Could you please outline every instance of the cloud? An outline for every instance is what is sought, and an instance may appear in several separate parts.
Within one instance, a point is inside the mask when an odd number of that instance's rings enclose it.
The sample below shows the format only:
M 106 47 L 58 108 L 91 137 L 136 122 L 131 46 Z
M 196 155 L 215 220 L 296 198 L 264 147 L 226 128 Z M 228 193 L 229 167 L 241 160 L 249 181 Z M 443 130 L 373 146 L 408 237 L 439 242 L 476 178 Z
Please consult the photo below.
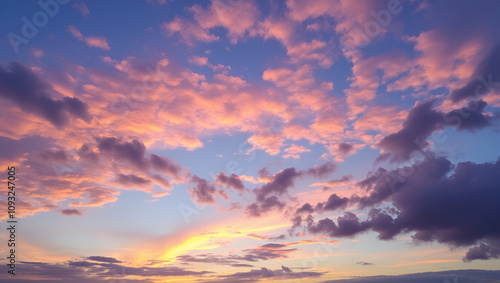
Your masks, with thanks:
M 72 25 L 68 25 L 67 30 L 72 36 L 81 41 L 83 41 L 90 47 L 94 47 L 102 49 L 108 51 L 111 49 L 108 44 L 107 39 L 103 36 L 84 36 L 76 27 Z
M 123 174 L 119 173 L 117 178 L 116 181 L 118 183 L 127 186 L 138 186 L 145 185 L 150 183 L 150 181 L 144 178 L 138 176 L 134 174 Z
M 209 182 L 204 179 L 195 175 L 191 178 L 191 182 L 195 185 L 191 189 L 191 198 L 198 203 L 203 204 L 211 204 L 216 202 L 213 196 L 220 195 L 215 185 Z
M 316 205 L 316 210 L 323 211 L 334 211 L 339 209 L 344 208 L 347 206 L 349 199 L 345 197 L 340 197 L 336 194 L 332 194 L 328 199 L 326 202 L 321 202 Z
M 484 270 L 447 270 L 449 271 L 429 272 L 388 276 L 368 276 L 349 279 L 343 279 L 323 281 L 323 283 L 397 283 L 401 282 L 410 283 L 433 282 L 453 282 L 457 280 L 462 283 L 485 283 L 494 282 L 500 275 L 500 271 Z
M 2 136 L 0 136 L 0 159 L 4 159 L 10 161 L 15 160 L 27 153 L 31 153 L 44 150 L 44 149 L 49 148 L 53 141 L 52 139 L 39 136 L 35 135 L 36 136 L 28 136 L 17 140 Z
M 385 136 L 379 143 L 379 147 L 388 152 L 391 156 L 391 161 L 402 161 L 407 160 L 415 153 L 420 153 L 430 146 L 427 139 L 432 133 L 443 129 L 447 126 L 452 126 L 459 130 L 467 130 L 471 131 L 483 128 L 491 124 L 491 121 L 496 117 L 485 116 L 482 111 L 487 104 L 481 100 L 473 102 L 471 105 L 445 113 L 433 109 L 434 100 L 431 100 L 419 103 L 410 110 L 403 124 L 403 128 L 396 133 Z
M 252 248 L 242 250 L 242 254 L 214 255 L 216 254 L 184 255 L 180 255 L 176 257 L 176 260 L 184 263 L 208 263 L 220 265 L 226 265 L 236 267 L 253 267 L 247 263 L 288 258 L 289 254 L 299 251 L 298 249 L 289 247 L 302 244 L 308 244 L 309 242 L 305 241 L 303 242 L 295 242 L 278 244 L 274 243 L 271 243 Z M 311 241 L 311 243 L 316 243 L 315 241 Z M 281 239 L 285 237 L 278 237 Z
M 44 55 L 44 51 L 38 48 L 34 47 L 31 50 L 34 57 L 39 58 L 43 57 Z
M 491 92 L 498 92 L 500 88 L 500 45 L 497 45 L 476 67 L 470 81 L 464 86 L 458 89 L 453 90 L 450 95 L 453 102 L 457 102 L 469 97 L 477 97 L 483 96 Z
M 283 145 L 284 139 L 280 133 L 274 133 L 261 133 L 252 135 L 247 141 L 253 145 L 257 149 L 263 149 L 267 153 L 271 155 L 276 155 L 280 153 L 280 149 Z
M 137 139 L 133 139 L 132 141 L 128 142 L 123 142 L 119 139 L 115 137 L 104 137 L 100 138 L 97 138 L 97 146 L 100 152 L 107 154 L 116 159 L 125 161 L 139 168 L 144 168 L 147 166 L 147 162 L 145 158 L 146 152 L 146 147 L 142 142 Z
M 113 137 L 96 137 L 97 147 L 100 153 L 106 155 L 114 160 L 123 162 L 134 167 L 138 170 L 151 174 L 150 169 L 163 173 L 177 181 L 178 180 L 184 177 L 184 168 L 176 162 L 170 158 L 153 154 L 148 154 L 145 146 L 139 139 L 133 139 L 130 141 L 125 141 L 119 138 Z
M 443 115 L 437 111 L 432 109 L 434 101 L 429 101 L 420 104 L 411 109 L 405 121 L 401 130 L 396 133 L 386 136 L 380 141 L 379 146 L 383 149 L 389 151 L 394 154 L 393 159 L 408 160 L 412 152 L 421 150 L 429 145 L 426 139 L 435 131 L 442 128 Z
M 260 187 L 254 189 L 253 191 L 256 196 L 256 201 L 248 206 L 246 210 L 249 215 L 257 217 L 262 215 L 273 209 L 282 210 L 286 205 L 285 200 L 279 199 L 288 193 L 288 189 L 294 185 L 294 180 L 301 177 L 323 178 L 334 172 L 338 166 L 331 162 L 327 162 L 321 165 L 317 165 L 309 169 L 298 171 L 293 167 L 285 169 L 277 173 L 272 179 L 272 180 Z M 266 174 L 267 170 L 261 171 L 258 174 Z
M 500 258 L 500 239 L 499 238 L 495 239 L 487 239 L 480 241 L 478 245 L 473 247 L 469 249 L 463 259 L 463 261 L 468 262 L 475 260 L 483 260 L 496 259 Z
M 75 209 L 65 209 L 61 210 L 61 212 L 63 215 L 69 215 L 67 216 L 73 215 L 77 215 L 81 216 L 82 214 L 83 213 L 79 210 Z
M 357 262 L 356 264 L 364 266 L 368 266 L 375 265 L 373 263 L 365 262 L 360 261 L 362 262 Z
M 310 186 L 323 186 L 323 189 L 324 191 L 329 190 L 338 186 L 340 186 L 352 183 L 353 176 L 349 175 L 344 175 L 346 176 L 343 176 L 339 179 L 334 179 L 327 182 L 320 182 L 314 183 Z
M 188 189 L 191 195 L 191 199 L 198 203 L 203 204 L 215 204 L 216 202 L 215 197 L 219 196 L 227 200 L 230 198 L 227 195 L 227 191 L 220 188 L 220 187 L 224 187 L 228 189 L 233 189 L 241 193 L 245 190 L 245 187 L 239 176 L 235 174 L 228 176 L 223 172 L 219 172 L 216 176 L 214 182 L 210 182 L 206 180 L 195 175 L 191 177 L 191 183 Z
M 247 235 L 249 237 L 261 240 L 273 240 L 271 241 L 278 240 L 282 240 L 286 238 L 286 235 L 282 234 L 279 236 L 274 237 L 266 236 L 262 236 L 255 234 L 252 233 Z
M 300 174 L 304 174 L 310 176 L 314 178 L 324 178 L 328 176 L 337 170 L 338 166 L 335 164 L 331 162 L 327 162 L 321 165 L 315 165 L 315 166 L 304 171 L 301 171 Z
M 188 62 L 195 65 L 202 66 L 208 65 L 208 58 L 206 57 L 195 56 L 191 56 L 188 58 Z
M 55 93 L 50 84 L 43 81 L 30 69 L 21 63 L 17 62 L 11 62 L 8 64 L 0 63 L 0 96 L 13 102 L 24 112 L 35 114 L 45 119 L 58 128 L 63 128 L 69 121 L 68 115 L 78 118 L 88 123 L 93 118 L 88 112 L 88 105 L 75 97 L 63 97 L 59 100 L 53 99 L 51 93 Z
M 305 219 L 298 217 L 293 220 L 295 228 L 304 222 L 309 233 L 329 235 L 331 237 L 345 237 L 372 230 L 378 233 L 379 239 L 390 240 L 400 233 L 413 232 L 412 238 L 416 241 L 430 242 L 435 241 L 457 247 L 469 247 L 470 249 L 464 260 L 495 258 L 499 257 L 500 230 L 493 224 L 500 215 L 500 211 L 495 201 L 500 198 L 497 183 L 496 173 L 500 168 L 500 157 L 496 162 L 478 164 L 470 162 L 460 162 L 455 167 L 446 158 L 429 155 L 427 159 L 409 166 L 390 171 L 380 169 L 359 184 L 369 192 L 367 196 L 352 196 L 350 202 L 358 203 L 361 208 L 378 206 L 385 202 L 390 202 L 394 208 L 383 209 L 375 208 L 371 209 L 366 220 L 360 220 L 355 214 L 348 212 L 338 218 L 337 224 L 328 218 L 315 222 L 311 214 Z
M 296 214 L 306 213 L 311 214 L 314 212 L 314 209 L 311 204 L 307 203 L 305 203 L 305 204 L 298 209 L 297 208 Z
M 338 146 L 338 148 L 339 152 L 343 155 L 347 155 L 348 154 L 353 150 L 353 145 L 348 143 L 340 143 Z
M 238 1 L 216 0 L 212 0 L 210 5 L 205 9 L 199 5 L 195 5 L 189 9 L 193 14 L 196 21 L 202 29 L 207 30 L 217 27 L 224 27 L 228 32 L 227 36 L 233 44 L 237 43 L 238 39 L 241 39 L 255 24 L 259 15 L 259 11 L 256 3 L 254 0 L 248 1 Z
M 223 173 L 225 172 L 221 172 L 217 175 L 216 179 L 216 183 L 220 185 L 222 185 L 228 188 L 232 188 L 239 191 L 244 191 L 245 187 L 239 176 L 235 174 L 231 174 L 230 176 L 227 176 Z
M 100 262 L 109 263 L 120 263 L 122 262 L 116 259 L 111 257 L 97 256 L 91 256 L 86 258 L 88 260 Z
M 99 48 L 105 50 L 110 50 L 111 48 L 109 46 L 106 38 L 102 36 L 89 36 L 84 38 L 84 42 L 90 47 L 94 47 Z
M 273 270 L 263 267 L 259 269 L 253 269 L 247 272 L 239 272 L 219 277 L 223 278 L 222 282 L 243 282 L 241 280 L 256 280 L 250 282 L 254 282 L 258 280 L 276 278 L 279 280 L 289 280 L 307 278 L 312 278 L 319 277 L 324 274 L 320 272 L 305 271 L 301 272 L 293 272 L 289 267 L 282 266 L 281 269 Z M 249 281 L 244 281 L 245 282 Z
M 292 144 L 292 145 L 284 150 L 284 151 L 286 154 L 281 157 L 286 158 L 291 158 L 298 159 L 300 158 L 300 154 L 306 152 L 310 152 L 310 150 L 305 148 L 305 147 L 298 145 Z
M 150 161 L 151 167 L 158 171 L 165 173 L 175 178 L 179 178 L 183 172 L 183 167 L 173 160 L 167 157 L 161 156 L 154 154 L 150 154 Z
M 95 256 L 85 258 L 91 261 L 70 261 L 62 263 L 29 262 L 23 261 L 19 262 L 23 265 L 23 274 L 26 278 L 37 278 L 32 281 L 28 279 L 19 282 L 45 282 L 44 279 L 50 280 L 56 278 L 68 281 L 83 282 L 107 282 L 111 279 L 112 280 L 125 277 L 127 281 L 134 282 L 151 282 L 145 279 L 152 276 L 159 277 L 194 276 L 201 276 L 212 272 L 206 271 L 192 271 L 182 268 L 173 266 L 163 267 L 155 267 L 141 266 L 137 267 L 121 265 L 121 262 L 111 257 Z M 108 278 L 104 280 L 95 279 L 97 278 Z M 144 279 L 138 278 L 136 277 L 143 277 Z
M 182 41 L 188 45 L 192 46 L 196 40 L 204 42 L 210 42 L 219 40 L 219 37 L 215 35 L 209 33 L 209 31 L 205 30 L 195 23 L 190 22 L 184 19 L 180 18 L 176 16 L 173 21 L 167 22 L 163 22 L 160 27 L 170 36 L 179 33 L 182 39 Z
M 81 15 L 85 18 L 89 16 L 90 14 L 90 12 L 87 6 L 84 2 L 74 2 L 72 6 L 72 8 L 73 8 L 79 11 Z

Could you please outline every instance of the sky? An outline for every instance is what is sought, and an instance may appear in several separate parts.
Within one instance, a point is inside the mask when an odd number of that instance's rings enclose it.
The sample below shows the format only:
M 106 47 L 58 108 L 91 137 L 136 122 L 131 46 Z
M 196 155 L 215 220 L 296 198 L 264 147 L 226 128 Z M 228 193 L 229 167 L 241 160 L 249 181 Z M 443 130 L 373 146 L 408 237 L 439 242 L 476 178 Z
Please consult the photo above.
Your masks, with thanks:
M 500 1 L 297 0 L 176 0 L 100 1 L 60 0 L 16 1 L 0 1 L 0 166 L 2 170 L 0 249 L 1 282 L 305 282 L 434 282 L 439 283 L 500 282 L 500 121 Z M 9 229 L 8 200 L 15 205 L 15 233 Z M 8 174 L 15 173 L 15 189 L 9 189 Z M 15 267 L 9 266 L 11 253 L 15 255 Z M 15 235 L 14 253 L 8 242 Z

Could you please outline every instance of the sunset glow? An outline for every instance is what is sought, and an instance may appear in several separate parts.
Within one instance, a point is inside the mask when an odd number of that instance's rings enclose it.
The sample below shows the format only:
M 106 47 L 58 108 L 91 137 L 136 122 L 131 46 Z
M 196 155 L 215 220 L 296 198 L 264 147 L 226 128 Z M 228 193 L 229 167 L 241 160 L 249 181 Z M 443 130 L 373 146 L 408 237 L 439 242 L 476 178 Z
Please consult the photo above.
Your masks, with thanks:
M 398 0 L 50 0 L 0 1 L 0 104 L 0 165 L 3 170 L 0 245 L 1 282 L 138 282 L 264 282 L 396 283 L 407 282 L 500 283 L 500 16 L 500 1 Z

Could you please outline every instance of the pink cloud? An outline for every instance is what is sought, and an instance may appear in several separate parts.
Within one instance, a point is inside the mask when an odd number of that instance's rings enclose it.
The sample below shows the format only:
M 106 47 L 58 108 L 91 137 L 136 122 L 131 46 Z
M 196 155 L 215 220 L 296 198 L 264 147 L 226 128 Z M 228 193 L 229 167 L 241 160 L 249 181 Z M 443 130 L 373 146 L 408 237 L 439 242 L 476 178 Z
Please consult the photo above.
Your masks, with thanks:
M 78 10 L 83 17 L 88 17 L 90 14 L 90 12 L 87 6 L 84 2 L 74 2 L 72 6 L 74 9 Z
M 84 38 L 82 34 L 76 27 L 72 25 L 68 25 L 67 28 L 67 29 L 73 36 L 74 37 L 79 40 L 83 40 L 83 38 Z
M 298 145 L 292 144 L 291 146 L 283 150 L 286 154 L 281 157 L 286 158 L 291 158 L 298 159 L 300 158 L 300 154 L 306 152 L 310 152 L 310 150 L 305 148 L 305 147 Z
M 203 66 L 208 64 L 208 58 L 206 57 L 195 56 L 191 56 L 188 58 L 188 62 L 195 65 L 202 66 Z
M 279 133 L 264 133 L 260 134 L 256 134 L 252 136 L 247 141 L 252 144 L 256 149 L 263 149 L 267 153 L 271 155 L 276 155 L 280 153 L 280 149 L 283 145 L 284 139 Z
M 99 36 L 101 37 L 90 36 L 89 37 L 85 37 L 84 41 L 88 46 L 93 47 L 99 48 L 105 50 L 110 50 L 110 48 L 107 41 L 105 37 Z
M 38 48 L 34 47 L 31 49 L 33 56 L 35 56 L 37 58 L 43 57 L 44 55 L 44 51 Z
M 178 17 L 175 17 L 173 21 L 167 22 L 163 22 L 160 27 L 170 36 L 174 34 L 179 33 L 184 43 L 188 45 L 193 45 L 196 40 L 204 42 L 210 42 L 219 40 L 219 37 L 209 33 L 209 32 L 201 27 L 197 24 Z
M 68 25 L 67 28 L 68 32 L 69 32 L 77 39 L 81 41 L 83 41 L 90 47 L 94 47 L 99 48 L 105 50 L 110 50 L 110 48 L 105 37 L 101 36 L 84 36 L 76 27 L 72 25 Z
M 238 39 L 242 38 L 255 24 L 259 15 L 259 11 L 254 0 L 246 1 L 232 1 L 212 0 L 210 6 L 205 9 L 198 5 L 191 7 L 190 10 L 194 15 L 194 17 L 198 24 L 205 30 L 220 26 L 228 30 L 228 36 L 232 43 L 236 43 Z

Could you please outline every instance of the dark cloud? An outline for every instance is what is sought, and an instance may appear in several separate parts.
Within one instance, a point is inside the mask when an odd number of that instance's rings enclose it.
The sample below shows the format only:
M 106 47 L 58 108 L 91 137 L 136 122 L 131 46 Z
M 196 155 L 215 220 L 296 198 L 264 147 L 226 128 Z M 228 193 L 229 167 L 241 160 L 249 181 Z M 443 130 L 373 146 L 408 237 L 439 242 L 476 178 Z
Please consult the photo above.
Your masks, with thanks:
M 95 256 L 86 258 L 91 261 L 72 261 L 62 264 L 57 264 L 37 262 L 20 262 L 19 268 L 18 272 L 24 276 L 37 278 L 36 280 L 27 282 L 44 282 L 44 279 L 48 279 L 57 278 L 66 282 L 108 282 L 110 278 L 123 278 L 123 276 L 137 276 L 147 278 L 155 276 L 167 277 L 184 276 L 201 276 L 212 272 L 206 271 L 193 271 L 178 267 L 173 266 L 159 267 L 149 267 L 145 266 L 139 267 L 131 267 L 119 264 L 121 262 L 111 257 Z M 148 280 L 137 280 L 126 278 L 126 282 L 151 282 Z M 100 280 L 95 278 L 108 278 L 105 280 Z
M 397 132 L 384 137 L 377 145 L 386 152 L 377 159 L 381 161 L 391 157 L 391 161 L 404 161 L 409 159 L 414 153 L 422 153 L 430 145 L 427 140 L 432 133 L 445 128 L 446 126 L 450 126 L 454 127 L 458 130 L 467 130 L 472 131 L 483 128 L 491 124 L 491 120 L 497 118 L 483 115 L 483 110 L 487 104 L 483 101 L 473 101 L 469 106 L 446 113 L 441 112 L 433 109 L 434 100 L 430 100 L 419 104 L 412 108 L 403 124 L 403 128 Z
M 194 185 L 191 189 L 191 198 L 198 203 L 208 204 L 215 203 L 214 195 L 216 195 L 217 191 L 217 189 L 215 185 L 202 178 L 197 177 L 199 176 L 194 175 L 191 179 L 191 181 Z
M 247 207 L 246 212 L 251 216 L 255 217 L 259 217 L 263 214 L 264 214 L 273 209 L 275 209 L 282 210 L 285 206 L 286 205 L 284 201 L 281 201 L 278 197 L 273 195 L 273 196 L 264 197 L 257 202 L 253 203 L 248 206 Z
M 233 266 L 241 263 L 240 262 L 239 260 L 227 257 L 228 256 L 222 256 L 210 254 L 202 254 L 194 256 L 190 255 L 181 255 L 176 257 L 176 260 L 181 262 L 188 263 L 207 263 L 221 265 L 228 265 Z M 249 264 L 247 264 L 241 264 L 245 266 Z M 250 267 L 252 267 L 251 264 Z
M 124 141 L 121 139 L 114 137 L 98 137 L 96 139 L 98 148 L 100 153 L 112 158 L 114 160 L 125 162 L 133 166 L 138 170 L 147 174 L 152 178 L 159 181 L 169 187 L 171 186 L 162 176 L 152 173 L 151 170 L 155 170 L 173 178 L 178 179 L 182 177 L 184 169 L 172 159 L 154 154 L 148 154 L 145 146 L 139 139 L 133 139 L 130 141 Z M 83 145 L 77 153 L 91 159 L 96 160 L 93 152 L 89 145 Z
M 272 174 L 268 171 L 267 167 L 265 167 L 263 168 L 258 171 L 258 177 L 261 178 L 268 178 L 272 177 Z
M 159 156 L 155 154 L 151 154 L 150 157 L 151 166 L 155 169 L 161 172 L 169 173 L 169 175 L 174 177 L 177 178 L 179 177 L 182 171 L 182 167 L 177 163 L 173 160 L 163 156 Z
M 280 198 L 287 194 L 289 188 L 294 186 L 294 182 L 297 178 L 302 177 L 324 178 L 332 173 L 337 169 L 337 165 L 331 162 L 328 162 L 308 169 L 299 171 L 292 167 L 282 170 L 273 177 L 272 180 L 261 187 L 254 189 L 254 192 L 256 196 L 256 201 L 248 206 L 246 210 L 249 215 L 257 217 L 262 215 L 273 209 L 282 210 L 286 205 L 286 201 Z
M 77 153 L 82 159 L 87 160 L 94 163 L 98 161 L 99 159 L 99 157 L 97 153 L 93 151 L 93 149 L 91 145 L 89 144 L 83 144 L 77 151 Z
M 473 260 L 483 260 L 496 259 L 500 258 L 500 238 L 490 240 L 486 239 L 479 242 L 479 245 L 470 248 L 463 259 L 465 262 L 469 262 Z
M 263 236 L 252 233 L 251 233 L 247 235 L 249 237 L 258 239 L 263 240 L 282 240 L 286 238 L 286 235 L 282 234 L 278 236 L 272 237 L 274 236 Z
M 97 256 L 89 256 L 91 257 L 87 257 L 86 259 L 99 262 L 112 263 L 120 263 L 122 262 L 116 259 L 111 257 Z
M 293 168 L 288 168 L 280 172 L 275 175 L 272 181 L 264 185 L 260 188 L 255 189 L 254 191 L 257 197 L 257 201 L 264 201 L 267 195 L 272 194 L 282 195 L 282 194 L 286 193 L 288 188 L 294 185 L 294 179 L 301 175 L 295 170 L 297 169 Z
M 386 201 L 391 203 L 393 208 L 385 209 L 371 208 L 366 220 L 361 221 L 351 211 L 338 218 L 337 224 L 328 218 L 315 222 L 311 214 L 304 221 L 300 216 L 293 219 L 293 229 L 303 224 L 310 233 L 328 235 L 332 237 L 344 237 L 370 230 L 377 232 L 380 239 L 388 240 L 401 233 L 413 232 L 413 239 L 417 241 L 435 241 L 453 246 L 469 247 L 478 245 L 470 249 L 464 260 L 495 258 L 499 257 L 500 227 L 495 224 L 500 218 L 500 192 L 498 178 L 500 170 L 500 158 L 494 163 L 482 163 L 462 162 L 457 164 L 454 170 L 452 164 L 444 157 L 431 156 L 427 159 L 403 170 L 404 176 L 397 170 L 377 170 L 382 173 L 367 178 L 363 183 L 369 192 L 367 197 L 352 196 L 351 201 L 365 207 L 379 205 Z M 391 176 L 400 176 L 396 180 Z
M 375 265 L 373 263 L 365 262 L 361 262 L 363 261 L 355 263 L 358 265 L 367 266 Z
M 337 224 L 329 218 L 322 219 L 315 223 L 311 215 L 305 220 L 307 224 L 307 228 L 310 233 L 315 234 L 322 234 L 327 235 L 331 237 L 350 237 L 367 230 L 371 227 L 369 222 L 365 221 L 360 221 L 356 215 L 350 212 L 345 212 L 343 216 L 338 217 Z
M 285 206 L 284 202 L 277 197 L 287 193 L 288 188 L 294 185 L 294 179 L 301 175 L 294 167 L 288 168 L 276 174 L 271 182 L 267 183 L 261 187 L 253 190 L 256 196 L 256 202 L 251 204 L 247 208 L 247 212 L 249 215 L 258 217 L 270 210 L 276 208 L 280 210 Z
M 323 190 L 327 190 L 332 188 L 329 186 L 333 186 L 345 184 L 352 180 L 353 177 L 350 175 L 345 175 L 347 176 L 343 176 L 339 179 L 334 179 L 329 181 L 325 183 L 327 185 L 323 187 Z
M 348 143 L 340 143 L 338 146 L 338 152 L 339 150 L 340 154 L 345 155 L 349 154 L 352 150 L 353 149 L 353 145 Z
M 331 194 L 326 202 L 318 202 L 314 208 L 311 204 L 307 203 L 306 203 L 296 211 L 296 214 L 301 214 L 305 213 L 307 214 L 320 213 L 328 211 L 333 211 L 341 209 L 346 207 L 349 202 L 349 198 L 345 197 L 340 197 L 336 194 Z
M 6 159 L 11 161 L 24 155 L 24 154 L 43 150 L 50 147 L 52 143 L 52 139 L 45 138 L 38 136 L 30 136 L 22 138 L 17 140 L 2 136 L 0 136 L 0 159 Z
M 0 63 L 0 96 L 14 102 L 22 111 L 35 114 L 42 117 L 58 128 L 64 127 L 68 122 L 68 114 L 75 117 L 83 120 L 89 123 L 92 118 L 88 112 L 88 105 L 83 102 L 78 98 L 64 97 L 60 100 L 52 99 L 50 93 L 54 91 L 50 85 L 39 78 L 31 69 L 19 62 L 11 62 L 8 64 Z
M 411 109 L 405 121 L 401 130 L 396 133 L 385 136 L 379 143 L 380 148 L 393 154 L 393 160 L 406 160 L 410 158 L 410 154 L 415 151 L 419 151 L 427 147 L 429 144 L 426 140 L 432 133 L 441 127 L 441 121 L 443 121 L 443 115 L 439 112 L 432 109 L 433 107 L 434 100 L 432 100 L 427 102 L 421 103 Z
M 40 154 L 42 158 L 60 162 L 64 163 L 65 162 L 68 160 L 68 156 L 66 152 L 64 150 L 60 150 L 52 149 L 50 150 L 48 150 L 44 151 Z
M 283 271 L 287 273 L 291 273 L 293 271 L 291 269 L 287 267 L 282 265 L 281 267 Z
M 471 101 L 468 106 L 455 110 L 450 112 L 445 115 L 445 121 L 452 124 L 458 131 L 465 130 L 474 131 L 474 130 L 483 128 L 492 125 L 491 121 L 497 117 L 493 117 L 485 116 L 483 113 L 484 108 L 487 106 L 487 103 L 481 100 L 477 101 Z
M 451 92 L 451 98 L 453 102 L 457 102 L 469 97 L 477 97 L 483 96 L 493 91 L 498 91 L 500 88 L 500 45 L 497 45 L 476 67 L 470 81 L 464 86 Z
M 326 202 L 317 203 L 316 210 L 323 211 L 332 211 L 337 210 L 341 208 L 345 208 L 347 206 L 349 199 L 346 197 L 340 197 L 336 194 L 334 194 L 330 195 L 330 196 Z
M 280 244 L 272 243 L 253 248 L 244 250 L 245 254 L 241 256 L 233 256 L 233 259 L 237 259 L 243 261 L 253 262 L 260 261 L 264 261 L 274 259 L 287 258 L 289 254 L 298 251 L 296 248 L 289 248 L 290 243 L 282 243 Z
M 338 166 L 335 164 L 331 162 L 326 162 L 326 163 L 314 167 L 300 172 L 302 174 L 308 175 L 315 178 L 324 178 L 336 171 L 336 170 Z
M 123 174 L 119 173 L 115 182 L 127 186 L 138 186 L 145 185 L 151 183 L 151 181 L 133 174 Z
M 113 137 L 104 137 L 100 138 L 97 138 L 97 145 L 100 152 L 107 154 L 118 160 L 126 161 L 135 166 L 139 168 L 144 169 L 147 165 L 145 158 L 146 152 L 146 148 L 144 144 L 140 141 L 138 139 L 134 139 L 130 142 L 124 142 L 117 138 Z
M 323 281 L 323 283 L 401 283 L 399 282 L 412 283 L 433 282 L 440 283 L 445 282 L 474 283 L 489 283 L 496 282 L 500 276 L 500 271 L 496 270 L 448 270 L 450 271 L 430 272 L 390 276 L 381 276 L 359 277 L 348 279 L 344 279 Z
M 223 173 L 225 172 L 221 172 L 217 175 L 216 179 L 216 183 L 224 186 L 228 188 L 232 188 L 238 190 L 238 191 L 242 191 L 246 188 L 245 187 L 243 183 L 239 177 L 235 174 L 231 174 L 230 176 L 227 176 Z
M 82 214 L 82 212 L 76 209 L 65 209 L 61 210 L 61 212 L 63 215 L 77 215 L 81 216 Z
M 231 264 L 232 267 L 253 267 L 253 265 L 247 264 Z
M 230 200 L 227 195 L 227 191 L 219 187 L 224 187 L 228 189 L 234 189 L 240 192 L 242 192 L 245 188 L 239 176 L 232 174 L 228 177 L 224 172 L 220 172 L 216 177 L 214 182 L 210 182 L 206 180 L 195 175 L 191 177 L 191 181 L 190 190 L 191 198 L 198 203 L 208 204 L 212 204 L 216 203 L 215 197 L 220 196 L 226 200 Z M 240 205 L 236 203 L 232 203 L 230 209 L 235 209 L 240 207 Z
M 192 255 L 181 255 L 176 257 L 176 260 L 185 263 L 207 263 L 212 264 L 245 267 L 249 267 L 249 262 L 265 261 L 269 260 L 287 258 L 289 254 L 298 251 L 296 248 L 291 248 L 289 247 L 298 243 L 285 243 L 281 244 L 271 243 L 265 245 L 243 250 L 243 254 L 239 255 L 234 254 L 226 255 L 202 254 L 194 256 Z
M 314 212 L 314 209 L 311 204 L 307 203 L 306 202 L 303 206 L 298 209 L 297 208 L 296 214 L 306 213 L 310 214 Z

